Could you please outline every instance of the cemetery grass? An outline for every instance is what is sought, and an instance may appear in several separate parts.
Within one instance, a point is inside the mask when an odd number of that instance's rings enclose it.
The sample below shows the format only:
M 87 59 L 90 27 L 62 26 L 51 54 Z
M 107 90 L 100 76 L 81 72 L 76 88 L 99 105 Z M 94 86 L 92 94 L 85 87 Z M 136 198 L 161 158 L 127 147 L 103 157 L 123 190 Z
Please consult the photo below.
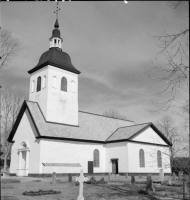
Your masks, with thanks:
M 69 183 L 67 180 L 63 180 L 59 181 L 59 179 L 54 185 L 51 180 L 41 181 L 40 181 L 36 179 L 36 181 L 31 181 L 17 182 L 13 181 L 12 184 L 10 181 L 2 183 L 1 184 L 1 199 L 4 200 L 58 200 L 76 200 L 79 194 L 79 186 L 74 185 L 77 183 L 73 182 Z M 103 187 L 89 184 L 84 184 L 84 199 L 87 200 L 111 199 L 116 199 L 114 200 L 121 199 L 128 199 L 128 198 L 126 198 L 126 194 L 120 193 L 119 191 L 108 188 Z M 41 190 L 48 190 L 61 191 L 61 193 L 59 194 L 48 195 L 32 196 L 26 196 L 22 194 L 26 191 L 38 191 Z M 148 198 L 138 198 L 139 200 L 141 199 L 145 199 L 146 200 Z M 131 200 L 135 199 L 133 198 L 129 198 Z
M 1 183 L 1 192 L 2 200 L 55 200 L 76 200 L 78 196 L 79 192 L 79 186 L 75 186 L 75 182 L 68 183 L 68 178 L 57 178 L 57 182 L 53 185 L 51 179 L 46 178 L 39 180 L 38 178 L 34 179 L 30 179 L 26 181 L 21 180 L 21 182 L 17 181 L 7 181 L 4 178 L 4 183 Z M 142 184 L 137 184 L 133 187 L 130 187 L 130 182 L 125 186 L 113 185 L 107 184 L 98 186 L 89 184 L 84 184 L 84 200 L 109 200 L 107 199 L 115 200 L 146 200 L 150 199 L 154 200 L 159 199 L 165 199 L 163 193 L 167 195 L 165 197 L 173 197 L 173 199 L 183 199 L 177 194 L 181 188 L 162 186 L 155 186 L 157 194 L 161 194 L 163 195 L 157 195 L 152 198 L 138 193 L 138 189 L 145 189 L 147 185 L 140 183 Z M 38 191 L 41 190 L 48 190 L 61 191 L 60 194 L 33 196 L 24 196 L 22 192 L 29 191 Z M 73 179 L 74 181 L 74 176 Z

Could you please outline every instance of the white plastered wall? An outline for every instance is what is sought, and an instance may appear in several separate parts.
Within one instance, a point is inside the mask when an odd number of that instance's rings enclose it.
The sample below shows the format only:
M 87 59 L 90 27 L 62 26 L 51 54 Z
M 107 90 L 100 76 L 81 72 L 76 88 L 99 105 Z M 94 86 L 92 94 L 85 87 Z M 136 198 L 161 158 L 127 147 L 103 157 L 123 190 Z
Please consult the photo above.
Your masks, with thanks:
M 134 138 L 131 140 L 145 142 L 149 143 L 153 143 L 158 144 L 167 145 L 167 144 L 154 130 L 150 127 L 143 132 L 138 135 Z
M 131 140 L 137 141 L 150 143 L 159 144 L 159 145 L 142 144 L 138 143 L 128 143 L 128 153 L 130 162 L 129 163 L 129 172 L 131 173 L 135 172 L 136 173 L 144 172 L 145 173 L 158 173 L 161 168 L 158 168 L 157 159 L 157 150 L 161 151 L 162 157 L 162 169 L 163 167 L 165 173 L 171 173 L 170 162 L 170 158 L 169 147 L 159 146 L 160 145 L 167 145 L 165 141 L 150 127 L 138 135 L 134 138 Z M 140 168 L 139 157 L 139 149 L 143 149 L 145 153 L 145 168 L 141 167 Z
M 77 167 L 61 166 L 42 166 L 42 173 L 47 174 L 52 174 L 53 172 L 60 173 L 80 173 L 80 172 L 82 168 L 81 166 Z
M 151 145 L 142 144 L 134 143 L 128 143 L 128 152 L 129 166 L 128 164 L 129 169 L 128 173 L 159 173 L 159 171 L 161 168 L 158 168 L 157 161 L 157 151 L 159 150 L 162 152 L 162 169 L 164 169 L 164 173 L 171 173 L 171 168 L 169 167 L 170 161 L 170 157 L 165 154 L 168 154 L 169 153 L 169 149 L 168 147 L 164 147 Z M 139 156 L 139 150 L 142 149 L 144 150 L 145 160 L 145 167 L 140 167 Z
M 38 102 L 39 105 L 41 110 L 42 110 L 44 116 L 47 117 L 47 95 L 49 84 L 48 80 L 47 82 L 48 72 L 48 66 L 47 66 L 31 74 L 30 81 L 29 99 L 31 101 Z M 41 90 L 37 92 L 37 79 L 40 75 L 41 79 Z M 46 76 L 46 81 L 44 89 L 42 86 L 42 81 L 44 76 Z M 35 81 L 34 91 L 32 93 L 32 82 Z
M 112 171 L 112 164 L 111 159 L 118 159 L 118 173 L 126 173 L 128 170 L 128 151 L 127 142 L 120 142 L 118 143 L 112 143 L 106 144 L 106 158 L 105 162 L 106 166 L 106 172 L 111 173 Z
M 100 166 L 98 167 L 94 167 L 94 173 L 100 173 L 105 172 L 105 148 L 103 144 L 89 143 L 83 142 L 67 141 L 55 140 L 41 139 L 41 162 L 40 173 L 44 173 L 44 167 L 42 163 L 79 163 L 85 174 L 86 173 L 88 172 L 88 161 L 93 161 L 93 153 L 95 149 L 99 149 L 99 154 L 100 162 L 99 160 Z M 59 173 L 67 173 L 67 171 L 73 168 L 67 169 L 63 167 L 61 168 L 63 169 L 59 168 Z M 80 170 L 77 172 L 75 173 L 80 173 Z
M 36 139 L 35 136 L 37 136 L 36 130 L 32 122 L 29 114 L 27 110 L 24 113 L 16 132 L 13 138 L 13 141 L 15 141 L 12 146 L 11 155 L 10 173 L 17 173 L 18 166 L 19 164 L 19 160 L 18 149 L 21 148 L 21 143 L 24 142 L 26 143 L 28 148 L 29 148 L 29 174 L 32 173 L 39 173 L 40 153 L 40 143 L 39 139 Z
M 45 67 L 31 74 L 30 83 L 30 87 L 29 100 L 31 101 L 38 102 L 39 106 L 42 111 L 44 116 L 47 121 L 66 124 L 73 125 L 78 125 L 78 75 L 74 73 L 48 65 L 48 66 Z M 37 83 L 37 79 L 40 75 L 43 80 L 44 75 L 45 77 L 46 75 L 46 85 L 44 89 L 42 86 L 40 91 L 36 92 Z M 63 91 L 61 91 L 61 79 L 62 77 L 66 77 L 67 81 L 67 92 Z M 35 85 L 34 92 L 31 91 L 32 85 L 32 81 L 35 80 Z M 54 82 L 53 77 L 56 77 L 56 87 L 54 87 Z M 74 93 L 73 91 L 71 82 L 74 81 Z
M 47 99 L 47 113 L 46 120 L 48 121 L 66 124 L 74 125 L 78 125 L 78 75 L 74 73 L 64 70 L 52 66 L 48 66 L 48 83 L 49 83 Z M 63 91 L 61 91 L 61 79 L 62 77 L 66 77 L 67 81 L 67 92 Z M 53 79 L 54 75 L 57 79 L 56 86 L 58 87 L 54 88 L 53 85 Z M 72 88 L 71 81 L 74 81 L 75 85 L 75 92 L 72 92 Z

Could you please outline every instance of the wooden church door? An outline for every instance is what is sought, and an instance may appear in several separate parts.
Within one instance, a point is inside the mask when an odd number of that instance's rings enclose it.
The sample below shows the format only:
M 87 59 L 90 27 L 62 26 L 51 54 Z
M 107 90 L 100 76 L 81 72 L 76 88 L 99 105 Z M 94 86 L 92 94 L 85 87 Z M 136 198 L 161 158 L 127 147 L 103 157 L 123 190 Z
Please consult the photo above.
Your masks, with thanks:
M 112 173 L 114 174 L 118 174 L 118 161 L 119 160 L 115 159 L 110 160 L 112 161 Z
M 88 172 L 89 174 L 93 174 L 93 161 L 88 161 Z

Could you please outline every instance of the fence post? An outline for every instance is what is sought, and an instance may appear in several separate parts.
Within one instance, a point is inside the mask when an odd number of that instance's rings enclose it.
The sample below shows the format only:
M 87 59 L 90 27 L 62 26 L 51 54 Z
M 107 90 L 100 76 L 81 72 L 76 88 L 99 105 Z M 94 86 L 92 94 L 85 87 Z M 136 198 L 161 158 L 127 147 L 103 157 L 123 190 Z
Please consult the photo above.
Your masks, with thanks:
M 183 200 L 187 199 L 186 198 L 186 182 L 184 178 L 183 180 Z

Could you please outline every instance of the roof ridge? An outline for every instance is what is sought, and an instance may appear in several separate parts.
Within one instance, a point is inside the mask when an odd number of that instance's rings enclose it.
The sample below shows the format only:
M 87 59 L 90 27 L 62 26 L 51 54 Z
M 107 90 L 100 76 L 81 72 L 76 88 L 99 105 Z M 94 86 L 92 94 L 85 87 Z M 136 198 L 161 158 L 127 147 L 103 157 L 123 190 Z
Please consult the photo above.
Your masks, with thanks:
M 151 125 L 153 123 L 151 122 L 146 122 L 148 123 L 136 124 L 122 127 L 118 127 L 120 128 L 124 128 L 133 126 L 144 125 L 146 124 L 147 126 L 148 124 Z
M 105 141 L 105 142 L 108 141 L 109 138 L 116 132 L 118 132 L 116 131 L 120 128 L 117 128 Z
M 134 122 L 134 121 L 123 119 L 116 118 L 103 115 L 94 113 L 92 113 L 84 111 L 77 111 L 79 112 L 88 114 L 95 115 L 103 117 L 111 118 L 112 119 L 121 120 L 125 121 Z

